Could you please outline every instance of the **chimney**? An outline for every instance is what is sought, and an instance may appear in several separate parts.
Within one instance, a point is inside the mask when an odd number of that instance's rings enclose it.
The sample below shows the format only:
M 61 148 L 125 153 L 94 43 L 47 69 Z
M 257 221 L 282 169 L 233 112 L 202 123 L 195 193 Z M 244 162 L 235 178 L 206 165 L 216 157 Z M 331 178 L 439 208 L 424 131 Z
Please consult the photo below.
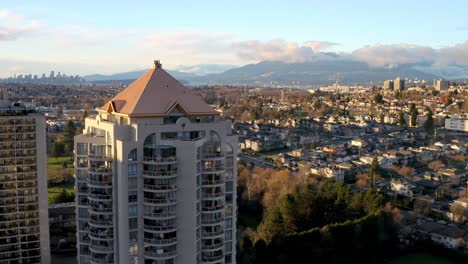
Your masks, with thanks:
M 162 68 L 162 63 L 161 65 L 160 60 L 154 60 L 154 68 Z

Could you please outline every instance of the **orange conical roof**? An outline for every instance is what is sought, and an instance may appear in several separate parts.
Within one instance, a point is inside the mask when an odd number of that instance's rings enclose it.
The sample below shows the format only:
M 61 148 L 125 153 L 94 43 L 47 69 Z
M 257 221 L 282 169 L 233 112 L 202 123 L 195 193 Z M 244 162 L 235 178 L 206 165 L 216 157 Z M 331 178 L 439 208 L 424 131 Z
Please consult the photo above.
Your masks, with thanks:
M 199 97 L 189 90 L 164 70 L 163 70 L 159 61 L 155 61 L 154 68 L 150 70 L 143 75 L 99 109 L 102 111 L 108 111 L 110 109 L 114 112 L 128 115 L 132 117 L 159 116 L 167 116 L 173 108 L 177 107 L 183 112 L 188 115 L 218 115 L 219 113 L 212 108 Z

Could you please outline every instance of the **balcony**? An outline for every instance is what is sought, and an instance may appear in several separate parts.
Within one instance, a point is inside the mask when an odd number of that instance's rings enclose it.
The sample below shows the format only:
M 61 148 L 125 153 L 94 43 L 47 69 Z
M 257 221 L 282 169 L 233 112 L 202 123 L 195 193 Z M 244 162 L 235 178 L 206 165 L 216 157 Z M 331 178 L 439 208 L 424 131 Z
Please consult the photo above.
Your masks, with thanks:
M 217 239 L 221 241 L 219 241 L 213 244 L 202 244 L 202 250 L 214 250 L 221 249 L 221 251 L 224 247 L 224 241 L 221 239 Z
M 202 180 L 202 185 L 207 186 L 213 186 L 224 185 L 224 179 L 223 181 L 222 177 L 212 177 L 214 178 L 204 177 L 208 175 L 204 175 L 203 179 Z
M 171 232 L 176 231 L 176 226 L 174 225 L 163 225 L 159 224 L 157 225 L 145 224 L 144 227 L 144 231 L 147 232 L 155 233 L 166 232 Z
M 113 246 L 111 245 L 97 245 L 93 244 L 93 240 L 89 246 L 90 251 L 93 253 L 100 253 L 105 254 L 112 253 L 113 251 Z
M 148 191 L 150 192 L 154 191 L 159 192 L 163 192 L 176 191 L 177 189 L 175 184 L 164 184 L 152 183 L 154 184 L 149 183 L 145 183 L 144 186 L 144 191 Z
M 112 158 L 105 154 L 97 154 L 90 152 L 88 154 L 88 160 L 93 161 L 112 161 Z
M 166 197 L 163 195 L 162 195 L 158 197 L 155 196 L 151 198 L 149 197 L 144 197 L 144 204 L 151 205 L 175 205 L 176 203 L 176 198 L 174 197 Z
M 211 231 L 205 230 L 202 231 L 202 236 L 205 238 L 211 238 L 220 237 L 224 237 L 224 230 L 220 228 L 219 230 L 215 230 Z
M 216 211 L 220 212 L 224 210 L 225 210 L 225 205 L 223 204 L 219 204 L 217 205 L 203 205 L 202 208 L 202 212 L 218 212 Z
M 112 173 L 112 169 L 108 167 L 102 167 L 104 166 L 99 167 L 95 167 L 91 166 L 90 168 L 89 166 L 88 172 L 91 174 L 101 174 L 99 175 L 106 174 L 110 174 Z
M 214 173 L 218 174 L 219 173 L 223 173 L 225 171 L 224 166 L 214 166 L 212 167 L 202 167 L 202 168 L 201 172 L 204 173 L 208 173 L 212 174 Z
M 112 183 L 109 179 L 109 181 L 101 180 L 92 180 L 91 177 L 88 181 L 88 185 L 89 187 L 100 188 L 112 188 Z
M 166 246 L 173 245 L 177 243 L 177 238 L 175 237 L 173 238 L 162 239 L 158 238 L 144 238 L 144 242 L 147 244 L 149 244 L 157 246 L 163 245 Z
M 94 240 L 112 240 L 113 236 L 113 228 L 112 226 L 102 227 L 91 227 L 90 225 L 89 232 L 89 236 Z M 103 222 L 108 222 L 112 224 L 112 221 L 108 220 L 99 220 Z M 95 222 L 96 220 L 92 221 Z
M 104 254 L 104 255 L 100 253 L 99 254 L 91 252 L 91 263 L 100 264 L 113 264 L 114 262 L 113 254 Z
M 168 179 L 176 177 L 177 172 L 176 169 L 172 169 L 174 170 L 159 170 L 155 171 L 147 170 L 143 170 L 143 172 L 142 174 L 144 178 L 166 179 Z
M 96 228 L 105 228 L 112 227 L 113 225 L 113 221 L 111 220 L 102 220 L 92 219 L 93 218 L 89 219 L 89 225 Z M 97 235 L 99 234 L 93 234 L 97 236 L 94 236 L 98 238 L 104 238 L 99 236 Z M 105 238 L 107 238 L 107 234 L 106 236 Z
M 166 259 L 173 258 L 177 256 L 177 252 L 175 247 L 174 245 L 174 249 L 169 251 L 165 251 L 162 249 L 153 250 L 149 249 L 150 250 L 145 250 L 144 254 L 145 258 L 149 258 L 158 260 L 159 259 Z
M 202 158 L 200 159 L 205 160 L 221 160 L 225 158 L 225 155 L 222 153 L 202 153 Z
M 209 263 L 216 262 L 224 260 L 224 253 L 222 249 L 217 251 L 211 252 L 202 252 L 202 261 L 205 262 Z
M 202 192 L 202 198 L 205 199 L 215 199 L 222 198 L 224 197 L 224 193 L 221 189 L 220 191 L 212 192 Z
M 88 200 L 91 201 L 95 201 L 100 202 L 98 201 L 108 202 L 112 201 L 112 195 L 110 194 L 98 194 L 90 193 L 88 196 Z
M 213 217 L 211 218 L 202 218 L 202 225 L 207 225 L 218 224 L 224 222 L 224 217 Z
M 143 162 L 145 164 L 154 165 L 158 165 L 173 164 L 177 163 L 177 158 L 175 157 L 144 157 Z

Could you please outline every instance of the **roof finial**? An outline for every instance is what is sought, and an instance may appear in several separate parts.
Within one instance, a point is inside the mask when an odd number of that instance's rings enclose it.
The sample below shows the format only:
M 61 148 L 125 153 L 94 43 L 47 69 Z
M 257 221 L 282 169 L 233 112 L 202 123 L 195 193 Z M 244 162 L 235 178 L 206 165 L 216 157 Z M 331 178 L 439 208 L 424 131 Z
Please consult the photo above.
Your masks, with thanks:
M 162 63 L 161 65 L 160 60 L 154 60 L 154 68 L 162 68 Z

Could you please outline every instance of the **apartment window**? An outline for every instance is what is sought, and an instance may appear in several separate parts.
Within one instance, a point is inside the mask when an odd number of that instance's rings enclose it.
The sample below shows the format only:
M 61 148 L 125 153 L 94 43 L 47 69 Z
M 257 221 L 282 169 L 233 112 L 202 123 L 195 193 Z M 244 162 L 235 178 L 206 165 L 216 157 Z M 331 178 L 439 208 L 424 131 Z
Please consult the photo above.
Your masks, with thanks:
M 129 177 L 128 180 L 128 189 L 136 189 L 137 187 L 137 177 Z
M 227 181 L 225 185 L 226 185 L 226 192 L 232 192 L 233 190 L 233 182 L 231 181 Z
M 79 218 L 87 218 L 89 217 L 89 213 L 87 209 L 85 208 L 79 208 L 78 213 L 79 211 Z
M 138 231 L 130 231 L 129 234 L 129 239 L 130 243 L 136 243 L 138 239 Z
M 226 254 L 225 257 L 225 263 L 232 263 L 232 255 L 230 254 Z
M 232 219 L 226 219 L 225 222 L 225 226 L 228 230 L 228 228 L 232 228 Z
M 137 192 L 136 190 L 134 191 L 129 191 L 128 198 L 128 202 L 130 203 L 137 202 Z
M 232 231 L 226 231 L 225 234 L 225 240 L 232 240 Z
M 129 217 L 136 217 L 138 213 L 137 211 L 137 207 L 138 208 L 136 204 L 131 204 L 133 205 L 129 205 L 128 214 Z
M 233 195 L 231 194 L 226 194 L 226 203 L 230 204 L 231 202 L 232 204 L 233 199 Z
M 88 151 L 88 145 L 84 143 L 77 143 L 77 154 L 80 155 L 87 155 Z
M 227 252 L 231 252 L 232 250 L 232 242 L 226 242 L 225 245 L 225 251 Z
M 137 229 L 138 227 L 138 219 L 136 218 L 129 218 L 129 229 Z
M 128 164 L 128 175 L 136 175 L 137 173 L 137 164 L 133 163 L 129 163 L 131 164 Z

